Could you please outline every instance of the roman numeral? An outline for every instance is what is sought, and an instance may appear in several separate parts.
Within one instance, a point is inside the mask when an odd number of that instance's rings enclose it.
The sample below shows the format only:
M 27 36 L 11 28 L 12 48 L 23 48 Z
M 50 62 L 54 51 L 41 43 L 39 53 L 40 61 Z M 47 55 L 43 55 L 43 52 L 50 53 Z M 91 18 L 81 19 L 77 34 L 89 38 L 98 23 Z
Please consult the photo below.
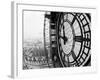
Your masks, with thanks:
M 77 58 L 74 52 L 75 51 L 71 51 L 72 56 L 75 61 L 76 61 L 76 65 L 79 66 L 78 62 L 76 58 Z
M 84 38 L 81 36 L 75 36 L 74 39 L 76 42 L 88 41 L 90 41 L 92 40 L 88 38 Z
M 71 51 L 72 56 L 74 60 L 76 60 L 76 56 L 74 52 L 75 51 Z
M 70 67 L 69 61 L 69 57 L 67 56 L 64 57 L 66 58 L 64 62 L 66 66 L 66 67 Z M 66 59 L 67 59 L 67 60 L 66 61 Z
M 73 25 L 76 19 L 76 16 L 78 15 L 74 15 L 74 17 L 71 23 L 71 27 Z
M 82 36 L 75 36 L 74 39 L 76 42 L 82 42 L 83 40 Z

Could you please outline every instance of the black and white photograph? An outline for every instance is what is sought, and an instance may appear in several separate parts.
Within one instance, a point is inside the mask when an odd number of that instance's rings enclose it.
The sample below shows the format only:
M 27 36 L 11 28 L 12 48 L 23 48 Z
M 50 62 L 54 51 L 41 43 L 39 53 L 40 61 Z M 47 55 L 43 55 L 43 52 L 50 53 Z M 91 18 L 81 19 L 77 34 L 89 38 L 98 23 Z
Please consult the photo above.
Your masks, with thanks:
M 22 37 L 22 66 L 23 70 L 33 69 L 52 68 L 64 68 L 68 69 L 70 67 L 84 67 L 91 66 L 91 13 L 73 12 L 48 11 L 38 10 L 23 10 L 22 14 L 22 18 L 23 22 L 22 25 L 23 26 L 22 33 L 23 34 Z
M 13 5 L 12 9 L 14 17 L 12 19 L 12 23 L 13 23 L 12 27 L 13 35 L 13 40 L 14 45 L 12 45 L 12 50 L 13 48 L 12 55 L 12 76 L 15 77 L 30 77 L 37 76 L 56 75 L 61 75 L 65 74 L 65 75 L 73 73 L 88 73 L 95 72 L 97 68 L 96 67 L 97 57 L 96 59 L 97 54 L 94 49 L 96 48 L 93 45 L 96 41 L 90 38 L 95 38 L 94 33 L 96 32 L 94 31 L 96 24 L 96 10 L 95 8 L 87 7 L 77 7 L 72 6 L 47 5 L 32 4 L 24 3 L 20 3 L 14 2 Z
M 0 6 L 1 10 L 0 16 L 1 22 L 0 21 L 1 27 L 0 32 L 1 36 L 0 38 L 1 42 L 0 44 L 1 48 L 0 49 L 1 55 L 0 59 L 1 63 L 0 70 L 0 80 L 13 80 L 11 79 L 20 80 L 100 80 L 100 48 L 100 35 L 99 37 L 100 31 L 100 0 L 1 0 Z

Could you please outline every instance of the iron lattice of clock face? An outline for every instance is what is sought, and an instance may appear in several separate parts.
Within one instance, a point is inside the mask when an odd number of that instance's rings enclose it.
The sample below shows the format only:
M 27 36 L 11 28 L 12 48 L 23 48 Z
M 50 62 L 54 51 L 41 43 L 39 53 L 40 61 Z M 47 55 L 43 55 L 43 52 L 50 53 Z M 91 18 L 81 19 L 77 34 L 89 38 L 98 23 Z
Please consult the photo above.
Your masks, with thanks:
M 91 56 L 90 55 L 91 41 L 91 37 L 90 22 L 90 14 L 84 13 L 71 13 L 67 12 L 69 13 L 61 13 L 58 21 L 58 30 L 57 28 L 58 34 L 58 54 L 62 65 L 66 67 L 77 66 L 82 66 L 87 65 L 87 62 L 88 64 Z

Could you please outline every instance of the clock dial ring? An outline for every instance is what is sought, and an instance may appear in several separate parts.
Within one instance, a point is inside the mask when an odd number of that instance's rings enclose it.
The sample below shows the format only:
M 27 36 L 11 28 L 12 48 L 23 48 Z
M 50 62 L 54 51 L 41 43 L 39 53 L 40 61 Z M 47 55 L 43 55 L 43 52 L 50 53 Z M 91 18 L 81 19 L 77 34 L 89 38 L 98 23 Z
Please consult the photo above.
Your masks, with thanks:
M 73 28 L 72 28 L 73 32 L 72 30 L 74 36 L 73 39 L 73 46 L 71 51 L 74 52 L 73 49 L 75 46 L 75 42 L 79 41 L 78 42 L 82 43 L 81 44 L 81 45 L 78 56 L 76 56 L 77 57 L 73 60 L 75 61 L 69 62 L 71 63 L 70 66 L 72 65 L 72 66 L 76 65 L 74 66 L 80 66 L 79 63 L 79 61 L 77 59 L 80 55 L 81 57 L 83 53 L 81 52 L 85 50 L 83 49 L 82 51 L 82 48 L 86 42 L 84 42 L 85 40 L 85 38 L 83 38 L 84 34 L 83 32 L 85 32 L 83 29 L 85 28 L 82 28 L 83 25 L 80 23 L 78 15 L 75 13 L 76 14 L 71 13 L 67 13 L 75 16 L 74 20 L 75 19 L 73 22 L 74 25 L 74 22 L 76 19 L 78 23 L 79 21 L 79 24 L 81 27 L 79 27 L 81 32 L 81 36 L 75 36 L 75 33 Z M 60 60 L 63 60 L 61 61 L 64 66 L 66 66 L 63 59 L 62 54 L 60 51 L 62 50 L 59 49 L 59 46 L 58 49 L 59 51 L 58 51 L 60 58 Z M 61 31 L 58 26 L 58 34 L 60 33 L 59 32 Z M 76 55 L 74 55 L 70 53 L 69 57 L 71 54 L 74 58 L 75 56 Z M 63 22 L 58 22 L 62 24 L 59 25 L 61 25 L 65 22 L 61 23 Z M 59 35 L 58 36 L 58 41 L 60 37 L 59 36 Z M 61 46 L 61 44 L 57 44 L 60 46 Z M 61 17 L 60 15 L 60 19 L 61 21 Z M 85 62 L 84 60 L 83 64 Z M 57 42 L 60 43 L 62 42 Z M 62 13 L 61 15 L 63 15 Z M 70 26 L 72 27 L 74 26 Z M 66 13 L 65 12 L 65 14 L 66 14 Z M 67 19 L 67 21 L 68 21 L 68 20 Z M 84 43 L 84 44 L 83 45 L 83 43 Z M 88 53 L 89 53 L 89 52 L 88 51 Z M 66 55 L 66 54 L 65 53 L 65 55 Z M 68 56 L 68 55 L 67 54 L 67 56 Z M 67 62 L 67 61 L 66 60 L 66 62 Z M 76 40 L 76 41 L 75 41 L 75 40 Z

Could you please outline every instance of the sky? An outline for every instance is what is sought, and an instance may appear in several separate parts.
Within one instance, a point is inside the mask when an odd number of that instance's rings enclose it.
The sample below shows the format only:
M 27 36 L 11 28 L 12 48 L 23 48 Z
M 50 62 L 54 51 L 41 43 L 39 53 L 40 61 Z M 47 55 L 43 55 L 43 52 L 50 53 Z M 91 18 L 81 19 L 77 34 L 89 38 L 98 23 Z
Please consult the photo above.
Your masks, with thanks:
M 35 11 L 24 11 L 24 40 L 30 40 L 43 39 L 43 35 L 44 21 L 44 16 L 45 12 Z

